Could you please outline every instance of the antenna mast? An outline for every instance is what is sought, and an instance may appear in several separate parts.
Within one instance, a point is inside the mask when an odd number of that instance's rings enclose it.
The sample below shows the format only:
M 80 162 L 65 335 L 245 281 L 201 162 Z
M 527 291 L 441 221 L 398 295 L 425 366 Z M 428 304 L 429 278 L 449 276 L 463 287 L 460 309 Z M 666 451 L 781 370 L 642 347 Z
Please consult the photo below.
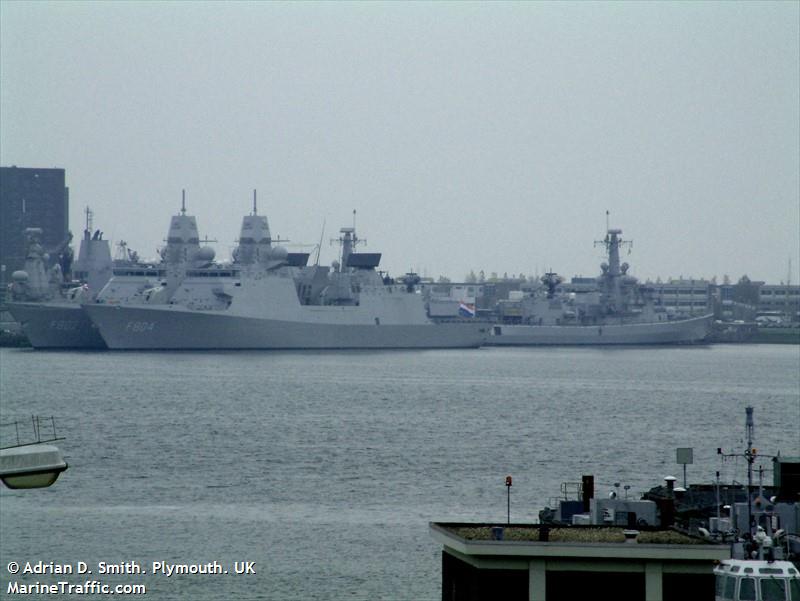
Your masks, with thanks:
M 185 189 L 182 189 L 182 198 L 181 215 L 185 215 L 186 211 L 186 198 Z
M 93 213 L 88 205 L 85 210 L 86 216 L 86 222 L 85 231 L 91 235 L 93 224 Z
M 319 244 L 317 245 L 317 249 L 315 261 L 315 266 L 319 266 L 320 255 L 322 242 L 324 238 L 324 232 L 326 223 L 326 219 L 324 219 Z
M 747 492 L 748 506 L 748 532 L 752 538 L 753 523 L 752 522 L 752 468 L 755 458 L 755 449 L 753 449 L 754 421 L 753 423 L 753 407 L 749 405 L 746 409 L 746 434 L 748 442 L 748 446 L 745 455 L 748 465 L 748 488 Z
M 252 213 L 254 216 L 257 215 L 257 191 L 255 188 L 253 191 L 253 213 Z

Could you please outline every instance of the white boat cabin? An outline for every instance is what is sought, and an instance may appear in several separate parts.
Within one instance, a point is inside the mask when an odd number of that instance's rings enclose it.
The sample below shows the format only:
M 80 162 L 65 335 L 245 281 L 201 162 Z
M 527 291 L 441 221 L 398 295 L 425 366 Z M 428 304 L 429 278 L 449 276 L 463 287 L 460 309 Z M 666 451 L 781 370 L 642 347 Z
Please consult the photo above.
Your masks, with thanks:
M 716 580 L 715 601 L 800 601 L 800 574 L 791 561 L 744 560 L 732 559 L 723 561 L 714 569 Z

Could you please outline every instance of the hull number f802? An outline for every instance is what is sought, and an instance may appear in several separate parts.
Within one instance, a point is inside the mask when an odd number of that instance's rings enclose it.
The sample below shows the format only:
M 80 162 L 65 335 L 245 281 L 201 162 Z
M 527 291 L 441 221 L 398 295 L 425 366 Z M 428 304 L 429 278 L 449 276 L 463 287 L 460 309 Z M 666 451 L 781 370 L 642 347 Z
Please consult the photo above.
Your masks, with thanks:
M 155 322 L 143 321 L 129 321 L 126 325 L 125 330 L 129 332 L 133 332 L 135 333 L 153 331 L 155 328 Z

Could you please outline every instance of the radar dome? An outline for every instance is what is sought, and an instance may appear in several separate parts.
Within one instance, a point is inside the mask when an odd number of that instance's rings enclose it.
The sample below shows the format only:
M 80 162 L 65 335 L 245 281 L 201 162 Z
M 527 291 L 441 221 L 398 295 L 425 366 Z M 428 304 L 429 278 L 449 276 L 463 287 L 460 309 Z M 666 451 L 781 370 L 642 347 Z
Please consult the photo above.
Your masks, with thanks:
M 23 283 L 28 281 L 29 277 L 27 272 L 23 270 L 19 270 L 12 273 L 12 279 L 14 282 Z
M 209 262 L 213 261 L 215 256 L 215 252 L 213 248 L 206 246 L 198 249 L 195 255 L 196 260 L 200 261 Z
M 285 261 L 288 257 L 288 252 L 286 248 L 280 246 L 276 246 L 271 249 L 270 254 L 270 259 L 277 261 Z

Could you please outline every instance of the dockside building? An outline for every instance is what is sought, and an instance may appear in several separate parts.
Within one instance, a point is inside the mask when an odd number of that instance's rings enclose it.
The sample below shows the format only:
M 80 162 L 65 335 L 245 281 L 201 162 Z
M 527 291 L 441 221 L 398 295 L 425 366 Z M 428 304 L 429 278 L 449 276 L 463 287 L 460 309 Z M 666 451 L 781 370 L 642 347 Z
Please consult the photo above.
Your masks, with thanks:
M 25 228 L 41 228 L 42 232 L 41 244 L 47 252 L 58 249 L 66 243 L 68 234 L 69 204 L 69 191 L 65 184 L 65 170 L 58 168 L 24 168 L 13 166 L 0 168 L 0 263 L 3 267 L 3 277 L 7 282 L 12 272 L 23 268 L 25 257 Z

